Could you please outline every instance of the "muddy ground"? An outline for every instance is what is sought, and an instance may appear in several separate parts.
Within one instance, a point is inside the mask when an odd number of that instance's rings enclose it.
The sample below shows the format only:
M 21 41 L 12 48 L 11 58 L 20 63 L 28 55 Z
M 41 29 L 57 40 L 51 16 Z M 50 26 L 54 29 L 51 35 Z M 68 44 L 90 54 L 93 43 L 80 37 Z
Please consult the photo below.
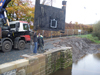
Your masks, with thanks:
M 85 38 L 73 37 L 62 37 L 60 38 L 56 38 L 45 40 L 45 47 L 44 48 L 46 49 L 59 47 L 64 46 L 68 47 L 72 47 L 73 57 L 72 55 L 73 62 L 75 62 L 85 55 L 87 54 L 91 54 L 100 53 L 100 44 L 96 44 Z

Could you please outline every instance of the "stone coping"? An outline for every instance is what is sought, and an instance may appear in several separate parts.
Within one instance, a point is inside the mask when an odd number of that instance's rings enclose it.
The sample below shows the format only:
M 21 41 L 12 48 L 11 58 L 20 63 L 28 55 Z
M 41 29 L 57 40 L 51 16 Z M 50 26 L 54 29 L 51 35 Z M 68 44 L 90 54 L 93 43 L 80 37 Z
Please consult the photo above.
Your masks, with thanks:
M 22 55 L 21 57 L 25 58 L 26 59 L 21 59 L 7 63 L 1 64 L 0 67 L 0 74 L 13 70 L 18 68 L 23 67 L 28 65 L 35 60 L 39 59 L 38 58 L 38 56 L 43 56 L 50 53 L 56 52 L 62 50 L 72 49 L 70 48 L 72 47 L 61 47 L 59 48 L 53 49 L 49 49 L 49 50 L 42 54 L 33 55 L 33 54 L 28 55 L 26 54 Z
M 5 63 L 0 65 L 0 74 L 2 74 L 2 73 L 10 71 L 21 67 L 25 66 L 29 64 L 29 61 L 25 59 L 19 59 L 21 60 L 12 61 L 14 62 Z

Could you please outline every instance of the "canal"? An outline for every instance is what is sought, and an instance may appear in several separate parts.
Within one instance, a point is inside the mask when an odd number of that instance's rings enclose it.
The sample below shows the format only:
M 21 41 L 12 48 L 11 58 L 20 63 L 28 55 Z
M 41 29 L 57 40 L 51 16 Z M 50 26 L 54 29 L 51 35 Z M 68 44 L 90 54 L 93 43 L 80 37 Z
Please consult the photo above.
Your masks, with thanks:
M 78 60 L 77 61 L 72 63 L 72 65 L 67 68 L 62 70 L 58 70 L 58 71 L 50 75 L 100 75 L 100 53 L 97 54 L 89 54 L 82 57 Z

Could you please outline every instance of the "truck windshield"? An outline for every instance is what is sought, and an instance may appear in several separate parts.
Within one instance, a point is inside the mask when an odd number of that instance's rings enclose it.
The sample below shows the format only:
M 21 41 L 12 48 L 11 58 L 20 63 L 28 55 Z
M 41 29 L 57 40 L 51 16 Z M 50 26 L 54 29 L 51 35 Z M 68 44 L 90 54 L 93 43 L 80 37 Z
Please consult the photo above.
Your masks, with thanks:
M 25 30 L 29 30 L 28 25 L 29 24 L 23 24 L 24 31 Z
M 10 24 L 10 28 L 15 28 L 15 24 Z

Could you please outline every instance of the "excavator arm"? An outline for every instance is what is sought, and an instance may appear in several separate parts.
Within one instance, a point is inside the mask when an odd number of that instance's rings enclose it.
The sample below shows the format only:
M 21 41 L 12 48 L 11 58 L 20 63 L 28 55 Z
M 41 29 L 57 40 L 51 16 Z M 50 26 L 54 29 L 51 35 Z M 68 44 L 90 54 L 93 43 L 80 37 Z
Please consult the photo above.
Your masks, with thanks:
M 9 23 L 6 13 L 6 9 L 4 8 L 6 8 L 8 4 L 11 0 L 0 0 L 0 18 L 4 19 L 3 20 L 3 23 L 8 25 L 9 27 Z
M 7 8 L 6 7 L 11 0 L 5 0 L 5 4 L 4 2 L 3 8 Z

